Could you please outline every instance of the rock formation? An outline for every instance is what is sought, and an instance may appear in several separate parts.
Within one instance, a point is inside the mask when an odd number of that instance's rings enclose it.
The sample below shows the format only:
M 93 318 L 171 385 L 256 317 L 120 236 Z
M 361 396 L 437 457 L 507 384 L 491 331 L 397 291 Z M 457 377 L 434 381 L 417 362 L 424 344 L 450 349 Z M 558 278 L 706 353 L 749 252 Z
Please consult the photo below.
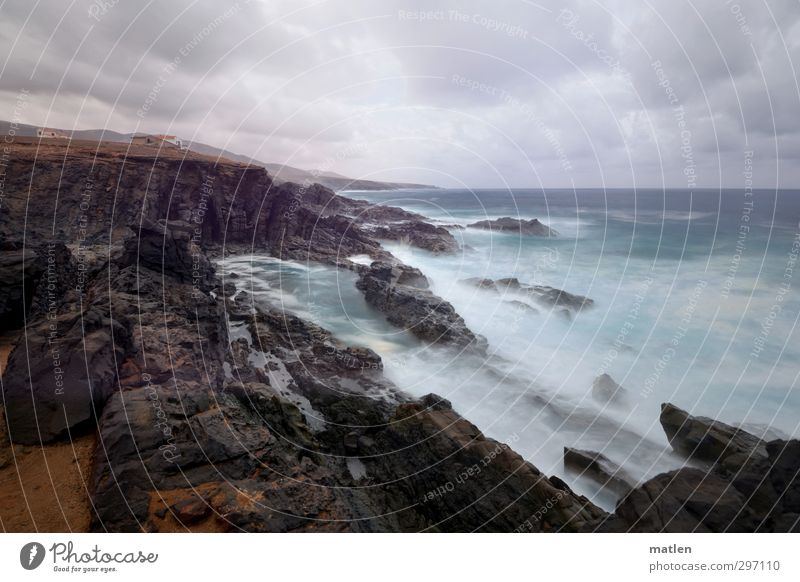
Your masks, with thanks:
M 420 271 L 401 264 L 393 264 L 382 262 L 374 262 L 370 267 L 361 271 L 357 286 L 363 292 L 368 303 L 385 313 L 389 322 L 410 332 L 425 341 L 464 348 L 468 347 L 483 353 L 486 347 L 486 339 L 476 335 L 469 329 L 450 303 L 430 292 L 428 281 Z
M 498 232 L 510 232 L 528 235 L 546 237 L 554 237 L 558 235 L 557 231 L 543 224 L 537 219 L 526 220 L 507 217 L 496 219 L 479 221 L 468 225 L 468 227 L 495 231 Z
M 516 278 L 506 278 L 494 280 L 488 278 L 474 277 L 461 280 L 460 282 L 484 290 L 501 294 L 513 300 L 514 297 L 529 299 L 546 308 L 566 310 L 569 314 L 575 313 L 586 307 L 595 305 L 592 299 L 548 286 L 538 285 L 531 285 L 522 283 Z
M 572 448 L 564 446 L 564 464 L 566 468 L 590 478 L 621 496 L 626 495 L 634 486 L 635 482 L 623 469 L 611 461 L 604 454 Z
M 616 383 L 610 375 L 605 373 L 595 378 L 593 382 L 592 389 L 592 397 L 599 402 L 606 404 L 622 405 L 627 401 L 628 397 L 627 391 L 620 385 Z
M 6 254 L 0 274 L 13 284 L 3 288 L 2 304 L 8 325 L 25 323 L 2 380 L 11 442 L 44 446 L 80 435 L 97 435 L 93 460 L 86 468 L 93 531 L 577 531 L 606 515 L 558 481 L 548 479 L 508 447 L 485 437 L 438 396 L 412 400 L 384 377 L 380 357 L 367 348 L 342 344 L 323 328 L 278 309 L 255 305 L 245 290 L 221 284 L 207 255 L 255 251 L 283 258 L 319 261 L 359 271 L 366 300 L 382 308 L 397 325 L 410 326 L 420 337 L 460 347 L 482 345 L 451 306 L 432 293 L 422 272 L 394 262 L 356 217 L 363 213 L 371 221 L 395 213 L 338 197 L 322 186 L 274 185 L 263 169 L 173 152 L 136 152 L 124 158 L 125 148 L 72 142 L 51 150 L 24 143 L 14 145 L 7 197 L 9 211 L 0 220 Z M 47 241 L 55 210 L 58 227 L 53 245 L 23 247 L 23 240 Z M 353 253 L 381 259 L 368 268 L 347 261 Z M 27 232 L 17 231 L 27 207 Z
M 506 445 L 486 437 L 438 395 L 415 399 L 402 393 L 384 376 L 380 356 L 365 347 L 344 344 L 323 328 L 273 306 L 256 305 L 244 286 L 221 282 L 209 257 L 253 251 L 281 258 L 321 262 L 358 272 L 358 289 L 392 323 L 428 341 L 484 355 L 486 341 L 471 331 L 450 304 L 433 294 L 423 273 L 400 263 L 380 246 L 375 231 L 389 238 L 420 230 L 410 243 L 447 252 L 448 238 L 414 214 L 346 199 L 319 185 L 274 184 L 264 169 L 179 151 L 127 150 L 126 146 L 73 141 L 39 147 L 33 139 L 11 144 L 3 212 L 0 216 L 0 318 L 18 337 L 2 378 L 8 433 L 0 429 L 0 469 L 8 471 L 21 444 L 43 449 L 77 436 L 97 442 L 85 472 L 93 531 L 797 531 L 800 517 L 799 441 L 763 440 L 732 427 L 664 406 L 661 421 L 675 449 L 709 465 L 704 469 L 686 467 L 650 479 L 627 493 L 611 516 L 574 492 L 559 478 L 545 476 Z M 492 282 L 496 291 L 514 294 L 509 299 L 578 310 L 592 301 L 554 289 L 504 279 Z M 618 476 L 598 455 L 582 453 L 575 462 L 599 475 Z M 367 255 L 375 261 L 368 267 L 348 261 L 351 255 Z
M 754 457 L 763 457 L 767 455 L 765 442 L 745 431 L 709 418 L 693 416 L 669 403 L 664 403 L 661 409 L 660 422 L 672 446 L 677 452 L 693 458 L 711 463 L 723 463 L 730 457 L 736 457 L 736 462 L 740 463 Z
M 619 501 L 614 515 L 606 519 L 594 529 L 601 531 L 674 532 L 800 532 L 800 440 L 775 440 L 765 443 L 756 437 L 718 421 L 692 416 L 669 403 L 662 406 L 662 423 L 673 445 L 681 453 L 713 463 L 709 469 L 685 467 L 656 476 L 632 490 Z

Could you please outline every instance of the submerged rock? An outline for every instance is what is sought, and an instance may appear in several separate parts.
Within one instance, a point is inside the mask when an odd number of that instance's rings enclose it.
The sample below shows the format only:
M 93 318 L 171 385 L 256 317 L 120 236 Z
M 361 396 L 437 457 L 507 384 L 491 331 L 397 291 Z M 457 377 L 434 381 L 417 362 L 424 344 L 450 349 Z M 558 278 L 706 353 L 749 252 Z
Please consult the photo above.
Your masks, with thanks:
M 538 314 L 539 312 L 536 308 L 522 301 L 516 300 L 510 300 L 505 302 L 512 306 L 516 309 L 522 312 L 534 314 Z
M 497 287 L 495 283 L 492 279 L 476 277 L 471 278 L 463 279 L 458 282 L 482 289 L 487 290 L 497 291 Z
M 595 303 L 592 299 L 548 286 L 538 285 L 531 285 L 522 283 L 516 278 L 506 278 L 495 280 L 478 277 L 459 280 L 463 284 L 473 286 L 483 290 L 503 293 L 507 296 L 524 296 L 544 306 L 552 308 L 560 308 L 560 312 L 570 318 L 573 312 L 579 311 L 585 307 L 591 307 Z
M 468 225 L 468 227 L 505 232 L 517 232 L 524 235 L 529 235 L 547 237 L 554 237 L 558 235 L 556 231 L 543 224 L 537 219 L 526 220 L 507 217 L 496 219 L 479 221 Z
M 618 465 L 609 460 L 605 455 L 596 452 L 564 447 L 564 467 L 586 476 L 619 495 L 626 495 L 635 485 L 635 481 Z
M 620 405 L 625 403 L 628 398 L 628 393 L 622 386 L 616 383 L 610 375 L 605 373 L 595 378 L 593 382 L 592 389 L 592 397 L 599 402 Z
M 553 307 L 560 307 L 567 308 L 573 311 L 578 311 L 585 307 L 591 307 L 595 303 L 592 299 L 548 286 L 535 285 L 531 286 L 521 286 L 520 290 L 541 303 Z

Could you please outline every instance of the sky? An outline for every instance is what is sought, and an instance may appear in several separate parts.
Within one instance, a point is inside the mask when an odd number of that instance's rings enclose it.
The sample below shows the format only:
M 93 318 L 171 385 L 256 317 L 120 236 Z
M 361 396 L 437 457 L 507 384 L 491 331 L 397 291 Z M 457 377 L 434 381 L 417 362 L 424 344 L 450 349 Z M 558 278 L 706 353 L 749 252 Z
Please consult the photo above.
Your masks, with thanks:
M 17 122 L 76 129 L 107 128 L 123 132 L 167 133 L 217 146 L 258 159 L 366 179 L 409 181 L 468 188 L 541 187 L 800 188 L 800 0 L 611 1 L 279 0 L 260 1 L 0 0 L 0 102 L 5 111 L 0 117 Z

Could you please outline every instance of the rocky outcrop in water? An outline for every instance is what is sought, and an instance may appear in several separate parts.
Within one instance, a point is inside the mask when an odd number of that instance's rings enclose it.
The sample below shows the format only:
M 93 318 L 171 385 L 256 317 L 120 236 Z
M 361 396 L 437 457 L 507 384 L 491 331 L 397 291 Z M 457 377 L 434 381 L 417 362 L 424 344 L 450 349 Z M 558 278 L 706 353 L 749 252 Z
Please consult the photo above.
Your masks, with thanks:
M 676 450 L 695 459 L 701 450 L 700 458 L 712 463 L 708 469 L 685 467 L 656 476 L 632 490 L 619 501 L 614 515 L 604 520 L 597 528 L 601 531 L 671 532 L 800 532 L 800 477 L 797 469 L 800 464 L 800 440 L 775 440 L 765 443 L 756 437 L 718 421 L 692 416 L 670 404 L 663 404 L 662 409 L 662 423 Z
M 508 232 L 534 236 L 547 237 L 554 237 L 558 235 L 557 231 L 543 224 L 537 219 L 525 220 L 506 217 L 496 219 L 479 221 L 468 225 L 468 227 L 489 230 L 497 232 Z
M 689 457 L 714 464 L 724 463 L 731 457 L 735 457 L 734 462 L 742 462 L 754 457 L 766 457 L 766 443 L 748 432 L 706 417 L 695 417 L 669 403 L 664 403 L 661 409 L 660 422 L 673 448 L 678 452 Z
M 435 254 L 453 253 L 459 251 L 461 247 L 453 236 L 446 228 L 421 221 L 406 221 L 402 222 L 380 225 L 369 229 L 370 234 L 378 239 L 396 241 L 430 251 Z
M 628 401 L 628 392 L 609 375 L 605 373 L 595 378 L 593 382 L 592 389 L 592 397 L 599 402 L 606 404 L 623 405 Z
M 506 297 L 512 298 L 516 297 L 528 299 L 533 301 L 541 306 L 564 311 L 568 314 L 575 313 L 586 307 L 594 306 L 594 301 L 589 298 L 571 293 L 548 286 L 538 285 L 531 285 L 522 283 L 516 278 L 506 278 L 495 280 L 477 277 L 460 280 L 460 282 L 484 290 L 502 294 Z
M 601 530 L 611 531 L 666 532 L 800 532 L 800 486 L 798 482 L 797 469 L 800 458 L 800 441 L 772 441 L 767 446 L 769 456 L 746 463 L 731 473 L 710 472 L 687 467 L 657 476 L 635 489 L 619 502 L 614 517 L 601 526 Z
M 425 341 L 485 352 L 486 344 L 485 339 L 473 333 L 466 325 L 463 319 L 455 310 L 451 304 L 431 292 L 427 280 L 420 271 L 401 264 L 393 264 L 382 262 L 374 262 L 370 267 L 361 270 L 357 286 L 363 293 L 368 303 L 383 312 L 390 323 L 406 330 Z
M 567 447 L 564 447 L 564 464 L 566 468 L 580 475 L 586 476 L 621 496 L 625 495 L 635 486 L 635 481 L 619 466 L 600 453 Z

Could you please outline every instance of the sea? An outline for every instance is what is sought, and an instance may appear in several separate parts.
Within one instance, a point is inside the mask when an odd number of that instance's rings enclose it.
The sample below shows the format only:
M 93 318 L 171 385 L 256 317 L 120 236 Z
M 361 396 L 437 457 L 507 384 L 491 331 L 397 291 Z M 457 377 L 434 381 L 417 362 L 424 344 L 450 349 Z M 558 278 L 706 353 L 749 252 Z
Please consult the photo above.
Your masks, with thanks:
M 478 359 L 459 352 L 423 344 L 406 331 L 389 325 L 382 314 L 368 306 L 355 286 L 355 274 L 318 264 L 282 261 L 264 256 L 240 256 L 224 261 L 222 271 L 249 275 L 248 287 L 258 299 L 307 317 L 331 330 L 342 341 L 371 347 L 383 357 L 385 374 L 403 391 L 414 396 L 434 393 L 452 402 L 453 408 L 490 437 L 506 443 L 547 475 L 556 475 L 603 507 L 611 510 L 617 498 L 586 477 L 564 469 L 564 446 L 602 453 L 636 482 L 684 465 L 686 460 L 673 453 L 659 422 L 660 404 L 669 402 L 692 413 L 742 427 L 769 440 L 800 435 L 800 333 L 797 326 L 800 315 L 800 190 L 564 189 L 423 189 L 396 191 L 342 191 L 342 195 L 411 210 L 449 228 L 465 250 L 454 255 L 435 255 L 400 242 L 384 242 L 385 249 L 428 276 L 434 292 L 452 304 L 470 328 L 488 339 L 490 358 Z M 561 310 L 539 305 L 538 312 L 520 309 L 502 296 L 463 282 L 472 277 L 497 279 L 515 277 L 522 283 L 549 286 L 593 299 L 594 304 L 567 318 Z M 505 217 L 539 220 L 557 231 L 558 236 L 546 238 L 470 228 L 472 222 Z M 624 399 L 610 404 L 592 396 L 593 380 L 606 373 L 624 388 Z M 353 261 L 368 263 L 370 258 L 355 256 Z

